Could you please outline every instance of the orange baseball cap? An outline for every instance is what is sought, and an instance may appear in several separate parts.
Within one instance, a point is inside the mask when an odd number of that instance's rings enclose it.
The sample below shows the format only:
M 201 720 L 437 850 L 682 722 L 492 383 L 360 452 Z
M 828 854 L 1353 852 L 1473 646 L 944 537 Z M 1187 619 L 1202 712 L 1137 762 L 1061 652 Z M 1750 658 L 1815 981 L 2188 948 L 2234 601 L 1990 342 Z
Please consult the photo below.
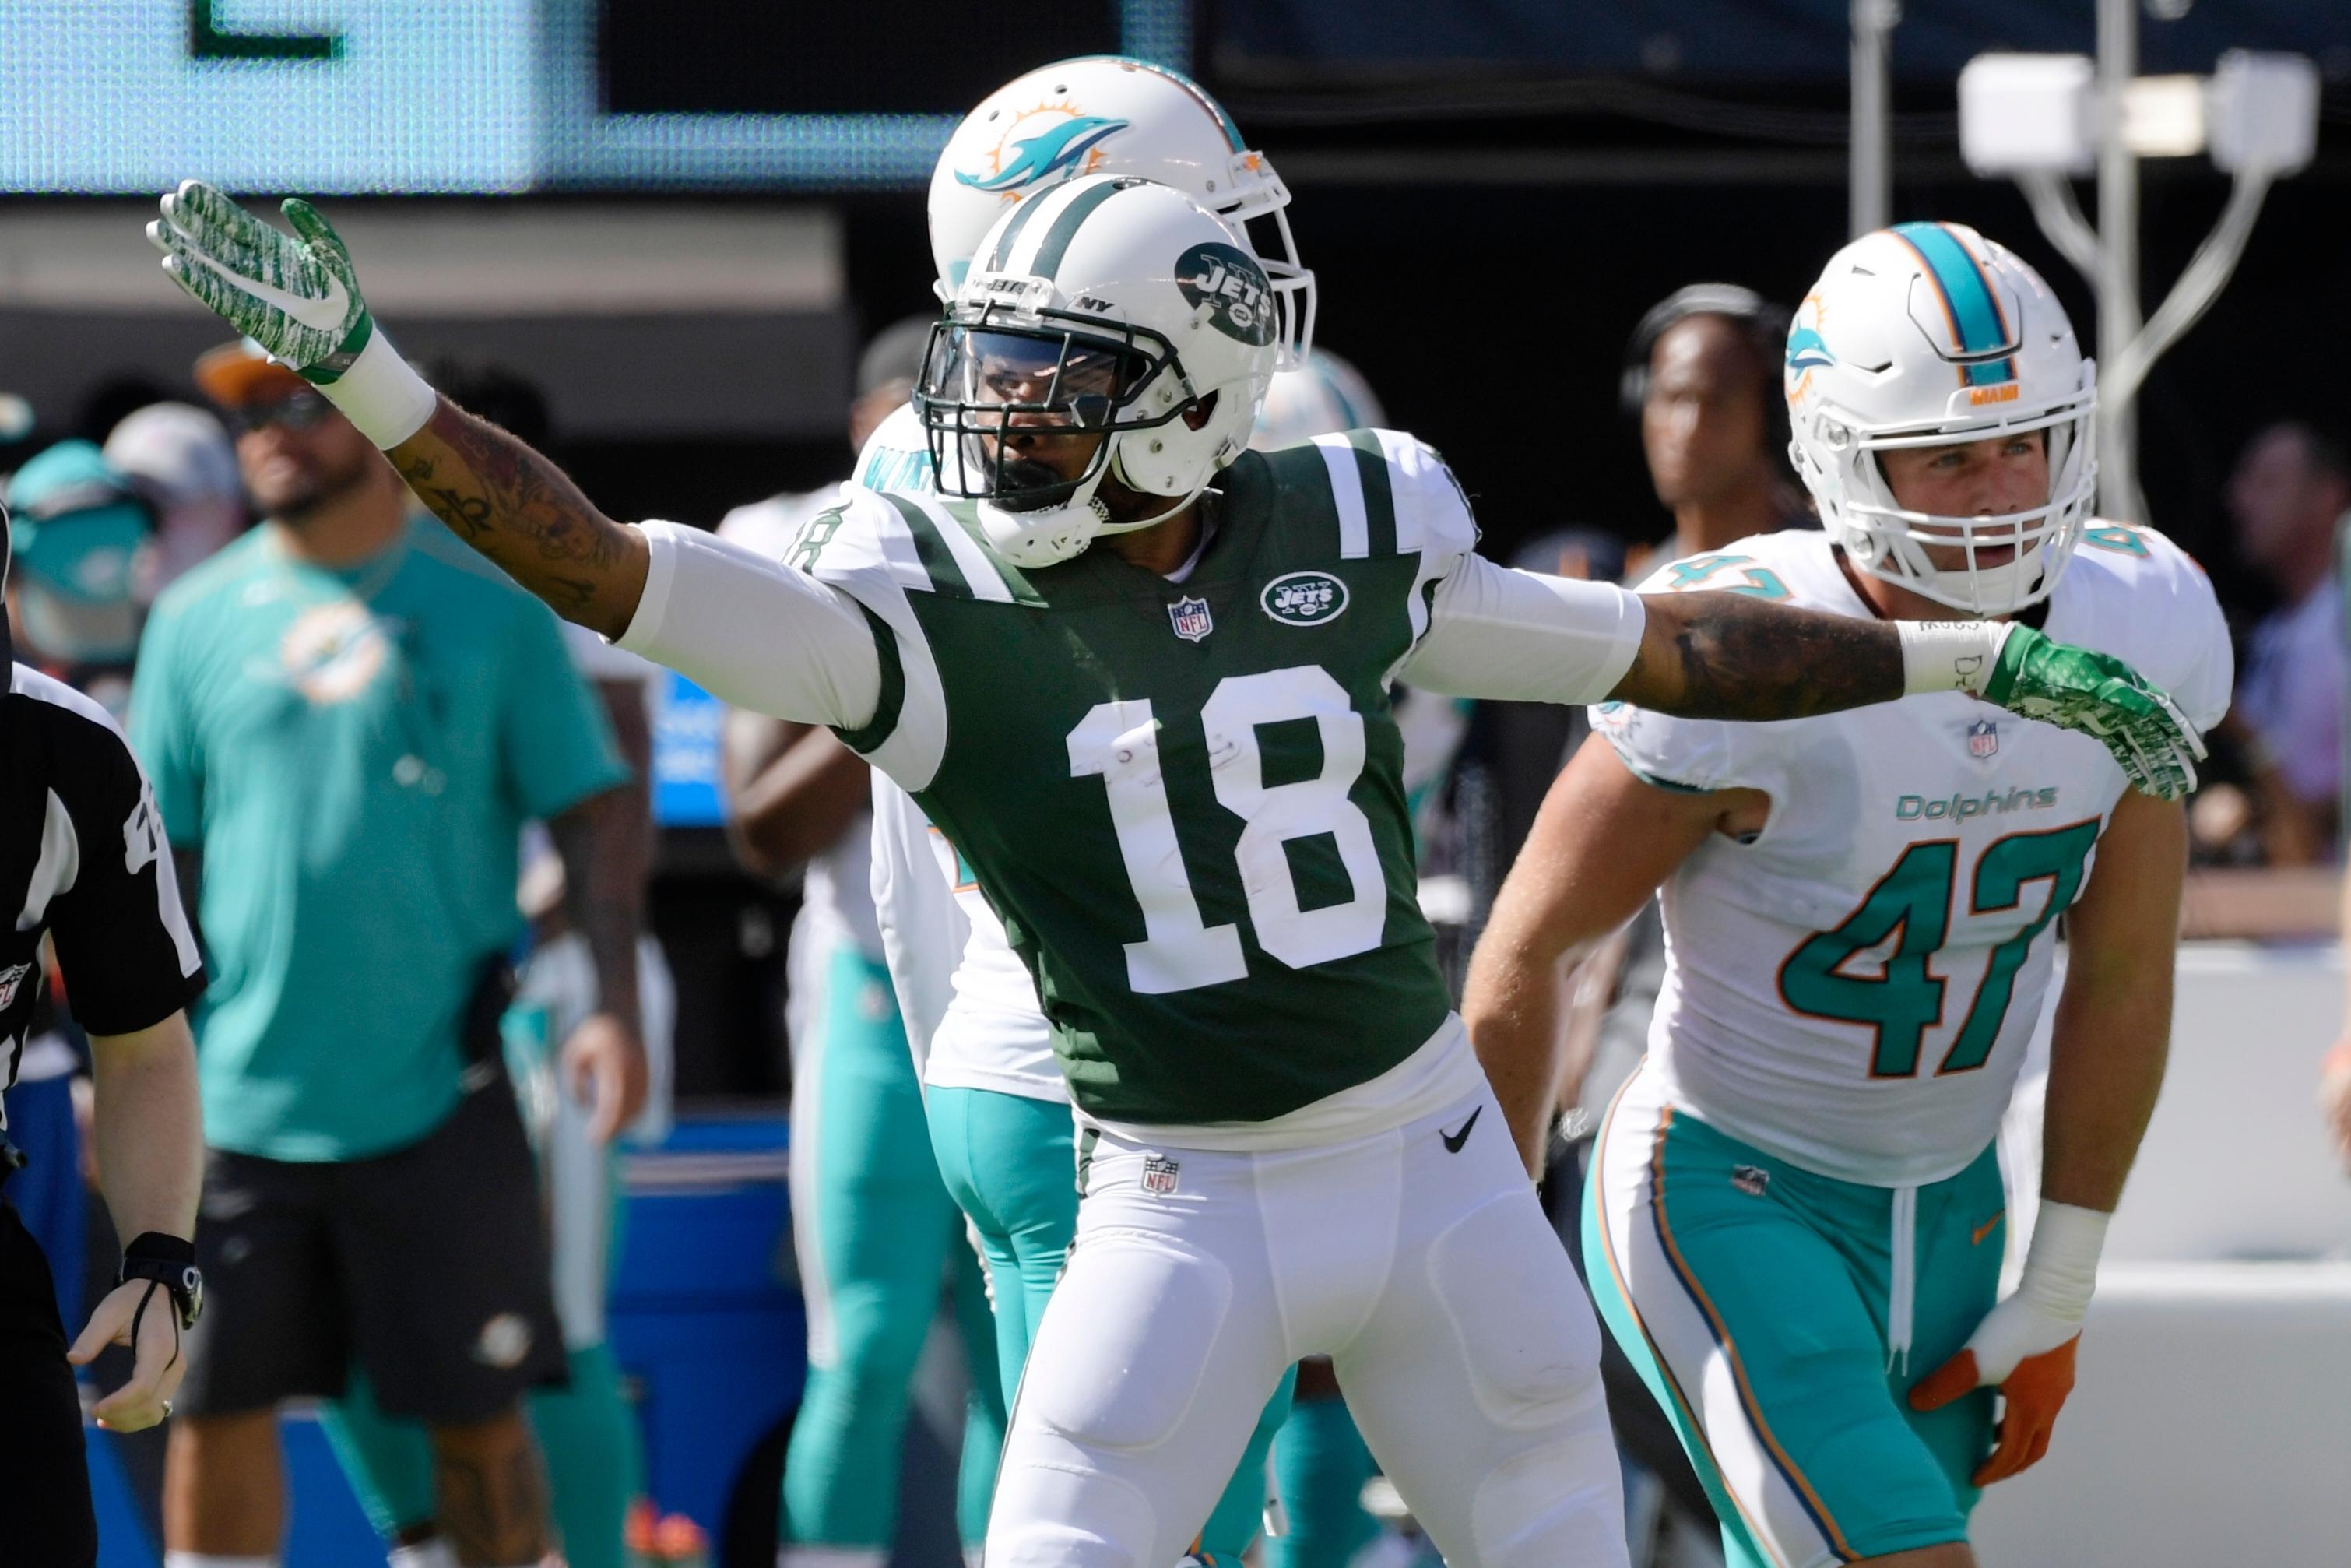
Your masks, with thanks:
M 192 370 L 195 382 L 207 396 L 225 407 L 239 407 L 263 397 L 311 389 L 311 384 L 288 367 L 270 359 L 262 346 L 249 337 L 212 349 L 197 358 Z

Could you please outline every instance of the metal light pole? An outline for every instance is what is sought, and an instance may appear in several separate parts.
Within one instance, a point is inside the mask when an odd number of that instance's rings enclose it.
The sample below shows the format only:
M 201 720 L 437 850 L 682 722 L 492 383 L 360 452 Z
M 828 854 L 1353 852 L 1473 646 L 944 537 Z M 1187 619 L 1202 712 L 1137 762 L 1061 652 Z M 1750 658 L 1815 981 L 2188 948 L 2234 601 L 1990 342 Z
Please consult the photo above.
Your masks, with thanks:
M 2137 0 L 2097 0 L 2095 78 L 2100 115 L 2109 118 L 2097 137 L 2097 356 L 2104 369 L 2113 367 L 2140 331 L 2137 158 L 2117 129 L 2124 96 L 2137 71 Z M 2135 387 L 2102 388 L 2098 418 L 2098 505 L 2104 516 L 2129 521 L 2148 521 L 2138 483 Z
M 1891 162 L 1888 68 L 1890 33 L 1900 18 L 1899 0 L 1851 0 L 1849 189 L 1849 230 L 1853 237 L 1887 226 L 1890 220 Z

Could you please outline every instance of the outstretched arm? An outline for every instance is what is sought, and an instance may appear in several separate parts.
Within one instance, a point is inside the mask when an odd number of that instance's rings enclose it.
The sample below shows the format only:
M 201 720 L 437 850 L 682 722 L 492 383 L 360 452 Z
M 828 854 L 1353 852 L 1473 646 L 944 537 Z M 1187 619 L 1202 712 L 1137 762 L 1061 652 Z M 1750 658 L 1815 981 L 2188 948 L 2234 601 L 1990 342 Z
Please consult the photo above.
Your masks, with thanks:
M 1730 591 L 1643 595 L 1648 615 L 1633 664 L 1609 695 L 1654 710 L 1685 716 L 1738 720 L 1765 720 L 1807 716 L 1899 698 L 1907 689 L 1903 643 L 1896 623 L 1799 610 Z
M 432 416 L 422 428 L 386 452 L 398 472 L 427 507 L 462 539 L 484 554 L 562 616 L 611 638 L 620 637 L 635 613 L 648 574 L 648 549 L 641 531 L 601 514 L 555 464 L 510 434 L 468 413 L 444 398 L 438 398 Z

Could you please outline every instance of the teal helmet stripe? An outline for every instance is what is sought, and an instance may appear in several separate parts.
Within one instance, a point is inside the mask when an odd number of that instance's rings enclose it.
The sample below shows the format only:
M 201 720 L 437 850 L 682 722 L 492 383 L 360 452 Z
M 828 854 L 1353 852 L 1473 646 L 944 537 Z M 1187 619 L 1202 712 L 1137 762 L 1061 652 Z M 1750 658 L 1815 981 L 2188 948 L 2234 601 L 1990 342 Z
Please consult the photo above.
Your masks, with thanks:
M 2010 331 L 1998 301 L 1976 257 L 1943 224 L 1919 222 L 1898 225 L 1891 231 L 1917 253 L 1940 293 L 1958 339 L 1957 350 L 1961 356 L 1991 352 L 2011 346 Z M 1964 366 L 1963 376 L 1969 384 L 1992 384 L 2015 380 L 2013 359 L 2002 358 Z
M 1087 219 L 1108 200 L 1135 182 L 1115 179 L 1104 179 L 1084 189 L 1063 205 L 1046 232 L 1029 270 L 1035 277 L 1053 278 L 1071 244 Z

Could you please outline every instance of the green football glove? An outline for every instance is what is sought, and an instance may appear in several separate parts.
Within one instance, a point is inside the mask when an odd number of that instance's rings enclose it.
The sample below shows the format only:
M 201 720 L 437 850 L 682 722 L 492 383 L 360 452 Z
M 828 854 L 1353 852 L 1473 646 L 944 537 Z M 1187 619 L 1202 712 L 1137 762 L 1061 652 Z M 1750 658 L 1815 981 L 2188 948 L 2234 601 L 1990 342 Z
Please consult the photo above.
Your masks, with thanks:
M 2002 643 L 1983 693 L 1985 699 L 2015 713 L 2092 736 L 2105 744 L 2134 788 L 2167 801 L 2186 796 L 2197 784 L 2195 762 L 2207 753 L 2195 728 L 2168 695 L 2147 682 L 2126 664 L 2109 655 L 2054 641 L 2028 626 L 2013 625 Z
M 163 268 L 176 284 L 276 359 L 311 382 L 380 447 L 397 446 L 432 416 L 435 396 L 378 330 L 361 295 L 350 253 L 327 220 L 307 201 L 289 197 L 280 207 L 299 237 L 268 225 L 208 183 L 189 180 L 161 200 L 161 217 L 146 225 L 148 237 L 164 253 Z

